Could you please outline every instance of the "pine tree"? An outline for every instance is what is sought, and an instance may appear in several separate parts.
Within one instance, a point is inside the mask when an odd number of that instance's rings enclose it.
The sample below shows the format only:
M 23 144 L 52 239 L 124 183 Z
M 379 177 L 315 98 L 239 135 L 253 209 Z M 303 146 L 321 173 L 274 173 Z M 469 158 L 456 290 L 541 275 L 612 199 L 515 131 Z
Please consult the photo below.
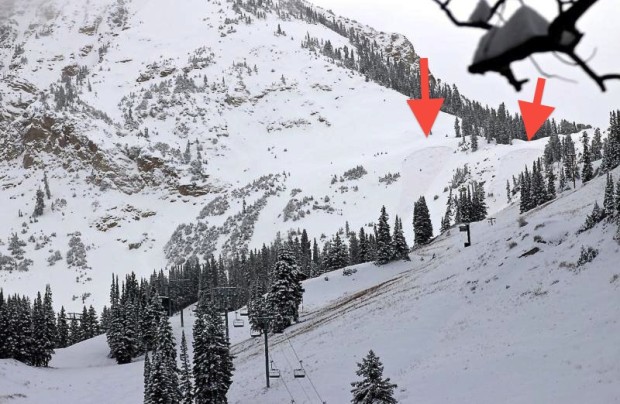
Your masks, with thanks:
M 62 306 L 57 318 L 57 325 L 58 337 L 56 343 L 56 347 L 60 348 L 64 348 L 69 346 L 70 344 L 69 325 L 67 321 L 66 314 L 64 306 Z
M 42 190 L 38 189 L 36 193 L 35 208 L 33 214 L 34 217 L 38 217 L 43 215 L 44 210 L 45 206 L 44 199 L 44 194 Z
M 154 351 L 150 365 L 148 382 L 145 391 L 148 391 L 148 402 L 162 404 L 178 404 L 180 400 L 180 394 L 175 343 L 168 317 L 163 316 L 160 320 L 156 337 Z
M 455 117 L 454 128 L 455 132 L 455 136 L 458 138 L 462 137 L 461 136 L 461 131 L 459 123 L 458 117 Z
M 471 146 L 472 152 L 474 152 L 478 150 L 478 132 L 475 128 L 472 132 L 471 137 Z
M 301 277 L 294 257 L 288 248 L 285 246 L 279 250 L 278 259 L 273 270 L 273 280 L 271 289 L 268 295 L 268 305 L 274 316 L 273 327 L 275 332 L 281 332 L 293 322 L 291 321 L 297 321 L 299 315 L 298 310 L 302 300 L 304 290 L 301 284 Z
M 194 340 L 193 345 L 194 350 L 193 363 L 194 385 L 194 399 L 196 404 L 227 404 L 226 394 L 232 382 L 233 362 L 233 357 L 230 352 L 230 346 L 225 336 L 224 327 L 220 314 L 213 308 L 201 302 L 196 312 L 196 319 L 193 329 Z
M 43 181 L 45 193 L 48 200 L 51 199 L 51 193 L 48 180 L 47 174 L 45 171 L 44 174 Z
M 417 245 L 427 244 L 433 236 L 433 229 L 428 208 L 424 197 L 422 196 L 414 205 L 413 223 L 414 231 L 414 243 Z
M 189 360 L 187 344 L 185 334 L 183 330 L 182 332 L 181 344 L 180 351 L 180 359 L 181 363 L 179 383 L 180 383 L 180 393 L 181 397 L 180 404 L 193 404 L 193 399 L 192 372 Z
M 369 262 L 373 260 L 373 258 L 370 253 L 370 248 L 368 244 L 368 239 L 366 235 L 363 227 L 361 227 L 358 234 L 359 244 L 359 262 L 362 263 Z
M 593 177 L 592 157 L 589 149 L 587 133 L 584 132 L 583 137 L 583 160 L 582 177 L 583 183 L 590 181 Z
M 147 303 L 144 308 L 143 312 L 139 319 L 139 327 L 142 340 L 142 344 L 145 350 L 153 350 L 158 327 L 161 317 L 165 316 L 164 310 L 161 304 L 160 297 L 155 287 L 151 287 L 151 293 Z
M 53 344 L 54 340 L 50 341 L 47 327 L 47 320 L 41 293 L 39 292 L 33 304 L 32 319 L 32 342 L 30 346 L 30 364 L 37 367 L 47 367 L 53 352 Z
M 69 333 L 69 345 L 72 345 L 82 341 L 83 340 L 77 318 L 73 317 L 70 322 Z
M 601 159 L 602 159 L 602 144 L 603 146 L 601 132 L 599 128 L 596 128 L 594 134 L 591 145 L 591 149 L 592 159 L 594 161 Z
M 512 199 L 511 191 L 510 187 L 510 183 L 508 179 L 506 182 L 506 186 L 507 202 L 510 203 Z
M 349 236 L 349 263 L 352 265 L 358 264 L 362 262 L 360 256 L 360 246 L 359 241 L 355 232 L 351 232 Z
M 351 392 L 353 396 L 351 403 L 356 404 L 396 404 L 397 402 L 393 395 L 397 385 L 390 382 L 389 378 L 383 379 L 383 372 L 384 369 L 379 357 L 378 358 L 371 349 L 367 355 L 358 366 L 357 375 L 363 378 L 363 380 L 351 383 L 353 388 Z
M 615 189 L 612 175 L 609 171 L 607 174 L 605 191 L 604 196 L 604 200 L 603 207 L 606 215 L 610 217 L 615 216 L 615 202 L 614 197 L 615 197 L 614 193 Z
M 410 261 L 409 253 L 409 249 L 404 235 L 402 226 L 402 222 L 398 216 L 396 216 L 395 221 L 393 234 L 392 241 L 392 248 L 393 254 L 392 260 L 401 260 Z
M 389 224 L 388 222 L 389 218 L 385 206 L 382 206 L 381 212 L 377 228 L 376 243 L 377 243 L 376 252 L 376 265 L 382 265 L 387 264 L 393 258 L 392 247 L 392 243 Z
M 450 187 L 450 189 L 447 203 L 446 204 L 446 211 L 441 223 L 441 224 L 440 232 L 442 233 L 446 231 L 451 227 L 451 223 L 453 212 L 452 208 L 454 203 L 453 200 L 452 191 L 452 187 Z
M 550 201 L 556 198 L 556 193 L 555 182 L 556 178 L 554 172 L 552 164 L 548 164 L 546 169 L 547 185 L 547 195 Z
M 327 255 L 327 262 L 328 270 L 331 271 L 337 270 L 346 267 L 349 263 L 349 256 L 346 245 L 345 245 L 340 237 L 338 232 L 332 241 L 331 246 Z

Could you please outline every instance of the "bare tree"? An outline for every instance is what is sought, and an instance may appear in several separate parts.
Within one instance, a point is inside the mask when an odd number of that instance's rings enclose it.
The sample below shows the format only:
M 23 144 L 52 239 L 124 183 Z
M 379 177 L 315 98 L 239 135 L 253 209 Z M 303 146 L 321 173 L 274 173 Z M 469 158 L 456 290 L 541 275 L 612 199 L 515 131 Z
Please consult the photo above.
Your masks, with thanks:
M 521 91 L 522 85 L 529 79 L 517 79 L 512 71 L 511 63 L 531 57 L 534 53 L 552 53 L 565 54 L 573 61 L 573 65 L 578 66 L 591 78 L 596 82 L 602 91 L 606 91 L 605 81 L 613 79 L 620 79 L 620 74 L 599 75 L 588 65 L 588 61 L 583 59 L 576 54 L 575 49 L 584 34 L 578 31 L 575 23 L 599 0 L 556 0 L 558 12 L 555 18 L 550 22 L 546 22 L 543 17 L 527 6 L 523 5 L 502 26 L 490 22 L 495 17 L 500 22 L 505 22 L 501 14 L 507 0 L 498 0 L 491 6 L 484 0 L 480 0 L 476 9 L 468 21 L 461 21 L 456 18 L 449 7 L 451 0 L 432 0 L 438 4 L 452 22 L 457 26 L 483 29 L 487 32 L 481 39 L 476 56 L 472 64 L 468 69 L 471 74 L 483 74 L 487 72 L 496 72 L 507 78 L 509 82 L 517 91 Z M 545 29 L 532 30 L 531 35 L 523 37 L 521 41 L 514 40 L 511 45 L 491 54 L 486 53 L 494 38 L 508 33 L 502 33 L 511 22 L 513 18 L 524 17 L 524 14 L 530 14 L 526 17 L 534 17 L 539 22 L 544 22 Z

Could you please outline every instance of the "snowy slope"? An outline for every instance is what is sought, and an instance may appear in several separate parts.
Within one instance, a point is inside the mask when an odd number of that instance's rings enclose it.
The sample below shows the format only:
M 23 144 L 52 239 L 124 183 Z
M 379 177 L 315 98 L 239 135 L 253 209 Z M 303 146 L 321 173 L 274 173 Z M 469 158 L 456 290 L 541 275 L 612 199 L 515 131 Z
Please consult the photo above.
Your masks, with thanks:
M 454 230 L 411 255 L 412 260 L 378 268 L 371 264 L 359 265 L 357 274 L 346 278 L 338 271 L 306 282 L 302 322 L 271 338 L 272 359 L 283 374 L 282 379 L 272 381 L 272 389 L 264 389 L 262 340 L 249 339 L 248 329 L 231 329 L 236 371 L 228 399 L 232 403 L 289 403 L 292 397 L 296 403 L 318 403 L 318 396 L 328 403 L 349 402 L 349 382 L 355 380 L 355 363 L 372 348 L 383 360 L 386 375 L 399 385 L 396 395 L 399 402 L 456 403 L 468 402 L 485 403 L 608 403 L 619 402 L 620 352 L 616 337 L 620 331 L 620 272 L 616 264 L 620 249 L 613 237 L 615 226 L 604 222 L 581 235 L 576 234 L 593 205 L 592 197 L 603 197 L 604 177 L 596 180 L 524 215 L 525 225 L 518 224 L 518 206 L 512 205 L 497 214 L 497 224 L 477 223 L 472 225 L 473 246 L 464 249 L 462 235 Z M 121 367 L 106 358 L 107 349 L 104 336 L 61 350 L 53 357 L 51 370 L 30 368 L 12 361 L 0 361 L 0 390 L 15 403 L 58 402 L 142 402 L 142 360 Z M 599 248 L 600 255 L 584 266 L 575 267 L 581 245 Z M 299 356 L 311 378 L 296 381 L 291 375 Z M 178 342 L 181 330 L 178 316 L 172 318 Z M 193 317 L 186 315 L 185 331 L 189 333 Z M 534 247 L 541 249 L 533 255 L 522 256 Z

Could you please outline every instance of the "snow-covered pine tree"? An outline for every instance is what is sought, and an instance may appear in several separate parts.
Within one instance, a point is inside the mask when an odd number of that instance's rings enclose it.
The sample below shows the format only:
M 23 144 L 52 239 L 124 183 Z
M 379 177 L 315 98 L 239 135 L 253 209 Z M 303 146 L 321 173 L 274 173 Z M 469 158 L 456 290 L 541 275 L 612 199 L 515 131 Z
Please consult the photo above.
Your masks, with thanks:
M 57 335 L 56 346 L 58 348 L 64 348 L 69 346 L 70 344 L 69 325 L 67 320 L 65 311 L 64 306 L 61 306 L 60 312 L 58 313 L 56 326 L 58 331 Z
M 33 216 L 36 217 L 42 216 L 45 208 L 44 195 L 43 191 L 39 188 L 36 192 L 35 205 Z
M 48 180 L 47 173 L 48 172 L 44 172 L 43 182 L 44 186 L 45 193 L 48 200 L 51 199 L 51 193 Z
M 508 179 L 506 182 L 506 186 L 507 202 L 510 203 L 512 199 L 511 189 L 510 188 L 510 183 Z
M 368 262 L 372 261 L 373 257 L 370 254 L 368 242 L 368 239 L 366 235 L 363 227 L 361 227 L 358 234 L 359 244 L 359 262 L 361 263 Z
M 384 367 L 380 360 L 371 349 L 368 354 L 358 365 L 357 375 L 364 379 L 351 383 L 353 388 L 351 392 L 353 396 L 351 403 L 356 404 L 396 404 L 397 400 L 394 397 L 394 391 L 398 386 L 390 382 L 390 378 L 383 378 L 383 373 Z
M 180 359 L 181 365 L 179 373 L 180 401 L 181 404 L 193 404 L 193 395 L 192 372 L 189 359 L 186 339 L 184 331 L 182 331 L 180 350 Z
M 356 233 L 352 231 L 349 235 L 349 263 L 352 265 L 358 264 L 362 262 L 360 256 L 360 244 Z
M 349 255 L 346 244 L 344 244 L 341 238 L 339 233 L 337 233 L 332 241 L 329 251 L 327 259 L 328 263 L 328 270 L 332 271 L 346 267 L 349 263 Z
M 599 128 L 596 128 L 593 137 L 591 145 L 591 148 L 592 160 L 595 161 L 602 159 L 602 144 L 603 146 L 601 132 Z
M 204 302 L 200 302 L 196 311 L 196 318 L 193 329 L 193 348 L 194 399 L 196 404 L 227 404 L 226 394 L 232 382 L 233 367 L 233 357 L 230 352 L 230 347 L 225 335 L 223 322 L 220 314 L 212 307 Z
M 390 231 L 390 227 L 388 222 L 389 218 L 385 206 L 382 207 L 377 227 L 376 242 L 376 265 L 383 265 L 391 261 L 393 255 L 392 250 L 392 243 Z
M 402 222 L 400 218 L 396 215 L 394 226 L 392 241 L 392 247 L 393 255 L 392 260 L 401 260 L 410 261 L 409 252 L 409 248 L 406 241 L 403 231 Z
M 611 218 L 615 215 L 615 189 L 612 173 L 608 171 L 606 179 L 606 184 L 604 196 L 603 208 L 605 212 L 605 215 Z
M 582 179 L 583 183 L 590 181 L 593 177 L 592 157 L 590 150 L 588 137 L 585 131 L 582 138 L 583 146 L 583 158 Z
M 7 352 L 8 332 L 7 334 L 9 323 L 9 313 L 7 304 L 4 298 L 3 290 L 4 289 L 0 288 L 0 359 L 4 359 L 8 358 Z
M 46 352 L 46 357 L 50 357 L 43 365 L 47 366 L 52 355 L 58 338 L 58 331 L 56 325 L 56 314 L 54 311 L 53 306 L 52 293 L 50 285 L 46 285 L 46 290 L 44 295 L 42 308 L 44 329 L 43 331 L 45 338 L 45 344 L 43 348 Z
M 547 190 L 547 194 L 550 201 L 556 198 L 556 190 L 555 183 L 556 177 L 553 168 L 553 163 L 546 165 Z
M 158 326 L 161 318 L 165 315 L 164 310 L 161 304 L 160 298 L 156 288 L 153 285 L 150 290 L 150 295 L 142 313 L 139 319 L 140 332 L 144 349 L 148 351 L 153 349 Z
M 461 136 L 461 130 L 459 122 L 458 117 L 455 117 L 454 128 L 455 132 L 455 136 L 458 138 L 462 137 Z
M 414 233 L 414 243 L 417 245 L 427 244 L 433 236 L 433 229 L 429 211 L 425 199 L 422 195 L 414 205 L 413 221 Z
M 51 355 L 54 351 L 49 349 L 50 343 L 54 343 L 48 340 L 45 312 L 43 306 L 43 302 L 40 291 L 38 292 L 37 297 L 34 301 L 32 315 L 32 339 L 29 347 L 30 355 L 30 365 L 38 367 L 46 367 L 51 359 Z
M 476 152 L 477 151 L 479 146 L 478 143 L 478 130 L 475 128 L 474 128 L 471 135 L 471 148 L 472 152 Z
M 278 254 L 278 259 L 273 270 L 273 280 L 271 289 L 268 295 L 268 305 L 270 310 L 275 318 L 272 324 L 274 332 L 281 332 L 290 325 L 293 321 L 297 321 L 299 315 L 298 310 L 302 300 L 304 290 L 301 284 L 301 278 L 297 264 L 293 255 L 287 247 L 283 245 Z M 344 254 L 345 259 L 348 256 Z
M 180 400 L 180 394 L 175 344 L 171 326 L 166 316 L 163 316 L 160 320 L 158 327 L 152 359 L 150 365 L 148 381 L 144 391 L 148 391 L 148 402 L 160 404 L 178 404 Z
M 539 159 L 533 163 L 532 173 L 531 192 L 530 196 L 532 205 L 531 208 L 539 206 L 548 201 L 547 189 L 545 183 L 542 172 L 542 161 Z
M 69 332 L 69 345 L 72 345 L 79 342 L 83 340 L 77 318 L 73 317 L 70 321 Z

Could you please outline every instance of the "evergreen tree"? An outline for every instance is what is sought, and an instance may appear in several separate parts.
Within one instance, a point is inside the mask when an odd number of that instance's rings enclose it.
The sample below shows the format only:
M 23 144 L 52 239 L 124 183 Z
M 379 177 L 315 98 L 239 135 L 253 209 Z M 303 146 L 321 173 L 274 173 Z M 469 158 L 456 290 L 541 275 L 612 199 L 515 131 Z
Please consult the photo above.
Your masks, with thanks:
M 479 146 L 478 143 L 478 132 L 475 128 L 472 132 L 471 137 L 471 146 L 472 152 L 473 152 L 477 151 Z
M 142 340 L 142 344 L 145 350 L 153 350 L 158 326 L 161 319 L 165 315 L 164 310 L 161 304 L 160 297 L 155 287 L 151 287 L 150 296 L 139 319 L 139 327 Z
M 359 241 L 355 232 L 351 232 L 349 236 L 349 263 L 352 265 L 358 264 L 362 262 L 360 256 L 360 245 Z
M 414 205 L 413 223 L 414 231 L 414 243 L 417 245 L 427 244 L 433 236 L 433 229 L 428 208 L 424 197 L 422 196 Z
M 77 318 L 73 317 L 70 322 L 69 335 L 69 345 L 72 345 L 77 343 L 83 340 L 82 338 L 80 329 L 79 324 Z
M 615 189 L 612 175 L 609 171 L 607 174 L 605 191 L 604 196 L 604 200 L 603 207 L 606 215 L 610 217 L 615 216 L 615 202 L 614 197 L 615 197 L 614 193 Z
M 364 379 L 351 383 L 353 388 L 351 391 L 353 397 L 351 401 L 354 404 L 396 404 L 397 402 L 393 395 L 397 385 L 390 382 L 389 378 L 383 379 L 383 372 L 384 369 L 379 357 L 378 358 L 371 349 L 367 355 L 358 366 L 357 375 Z
M 153 353 L 150 365 L 148 382 L 145 391 L 148 391 L 148 402 L 162 404 L 178 404 L 180 400 L 180 394 L 175 343 L 170 324 L 167 317 L 163 316 L 160 320 Z
M 389 218 L 385 206 L 382 206 L 381 212 L 377 228 L 376 243 L 376 265 L 382 265 L 387 264 L 393 258 L 392 247 L 392 243 L 389 224 L 388 222 Z
M 233 357 L 230 352 L 229 342 L 226 340 L 223 322 L 219 313 L 211 307 L 201 302 L 196 312 L 196 320 L 193 327 L 194 347 L 193 367 L 194 381 L 194 399 L 196 404 L 227 404 L 226 394 L 232 382 L 233 362 Z
M 64 306 L 62 306 L 57 318 L 57 325 L 58 337 L 56 343 L 56 347 L 60 348 L 64 348 L 69 346 L 70 344 L 69 325 L 67 321 L 66 314 Z
M 556 193 L 555 182 L 556 178 L 554 172 L 552 164 L 548 164 L 546 169 L 547 185 L 547 193 L 549 200 L 552 200 L 556 198 Z
M 394 230 L 392 240 L 392 247 L 393 255 L 392 260 L 401 260 L 410 261 L 409 253 L 409 249 L 403 232 L 402 223 L 399 217 L 397 215 L 395 218 Z
M 592 140 L 591 147 L 592 160 L 595 161 L 601 159 L 602 159 L 602 145 L 603 147 L 601 132 L 599 128 L 595 128 L 595 132 Z
M 32 318 L 32 341 L 29 348 L 30 354 L 30 364 L 39 367 L 47 367 L 53 352 L 54 339 L 49 340 L 49 335 L 46 314 L 44 307 L 43 300 L 39 291 L 33 305 Z
M 38 189 L 36 193 L 35 208 L 33 214 L 34 217 L 38 217 L 43 215 L 45 205 L 44 200 L 44 194 L 42 190 Z
M 462 137 L 461 136 L 461 129 L 459 123 L 458 117 L 455 117 L 454 128 L 455 132 L 455 136 L 458 138 Z
M 588 137 L 586 132 L 584 132 L 583 137 L 583 160 L 582 177 L 583 183 L 590 181 L 593 177 L 592 157 L 589 149 L 588 142 Z
M 273 322 L 273 327 L 275 332 L 281 332 L 293 322 L 291 321 L 297 321 L 299 315 L 298 310 L 302 300 L 304 290 L 301 284 L 301 279 L 298 268 L 294 257 L 288 248 L 285 246 L 279 250 L 278 258 L 273 271 L 273 282 L 268 297 L 268 301 L 269 307 L 275 318 Z
M 117 360 L 117 363 L 122 364 L 130 363 L 132 359 L 138 351 L 136 325 L 133 317 L 134 307 L 132 301 L 125 304 L 118 304 L 112 307 L 110 312 L 111 318 L 110 330 L 107 334 L 108 343 L 111 350 L 111 356 Z M 153 356 L 152 363 L 154 369 L 155 359 Z
M 332 271 L 346 267 L 349 263 L 349 256 L 346 245 L 345 245 L 340 237 L 338 232 L 335 237 L 332 241 L 330 248 L 327 255 L 327 266 L 329 271 Z
M 559 185 L 558 190 L 560 192 L 567 190 L 567 186 L 565 173 L 563 169 L 560 169 Z
M 51 193 L 48 180 L 47 174 L 45 171 L 44 174 L 43 181 L 45 193 L 48 200 L 51 199 Z
M 358 237 L 359 241 L 359 262 L 362 263 L 369 262 L 373 260 L 373 258 L 370 253 L 370 249 L 368 239 L 366 235 L 363 227 L 361 227 L 359 231 Z
M 190 365 L 189 359 L 186 339 L 184 331 L 182 331 L 181 345 L 180 350 L 180 359 L 181 363 L 179 383 L 180 383 L 180 393 L 181 397 L 180 404 L 193 404 L 193 399 L 192 372 Z

